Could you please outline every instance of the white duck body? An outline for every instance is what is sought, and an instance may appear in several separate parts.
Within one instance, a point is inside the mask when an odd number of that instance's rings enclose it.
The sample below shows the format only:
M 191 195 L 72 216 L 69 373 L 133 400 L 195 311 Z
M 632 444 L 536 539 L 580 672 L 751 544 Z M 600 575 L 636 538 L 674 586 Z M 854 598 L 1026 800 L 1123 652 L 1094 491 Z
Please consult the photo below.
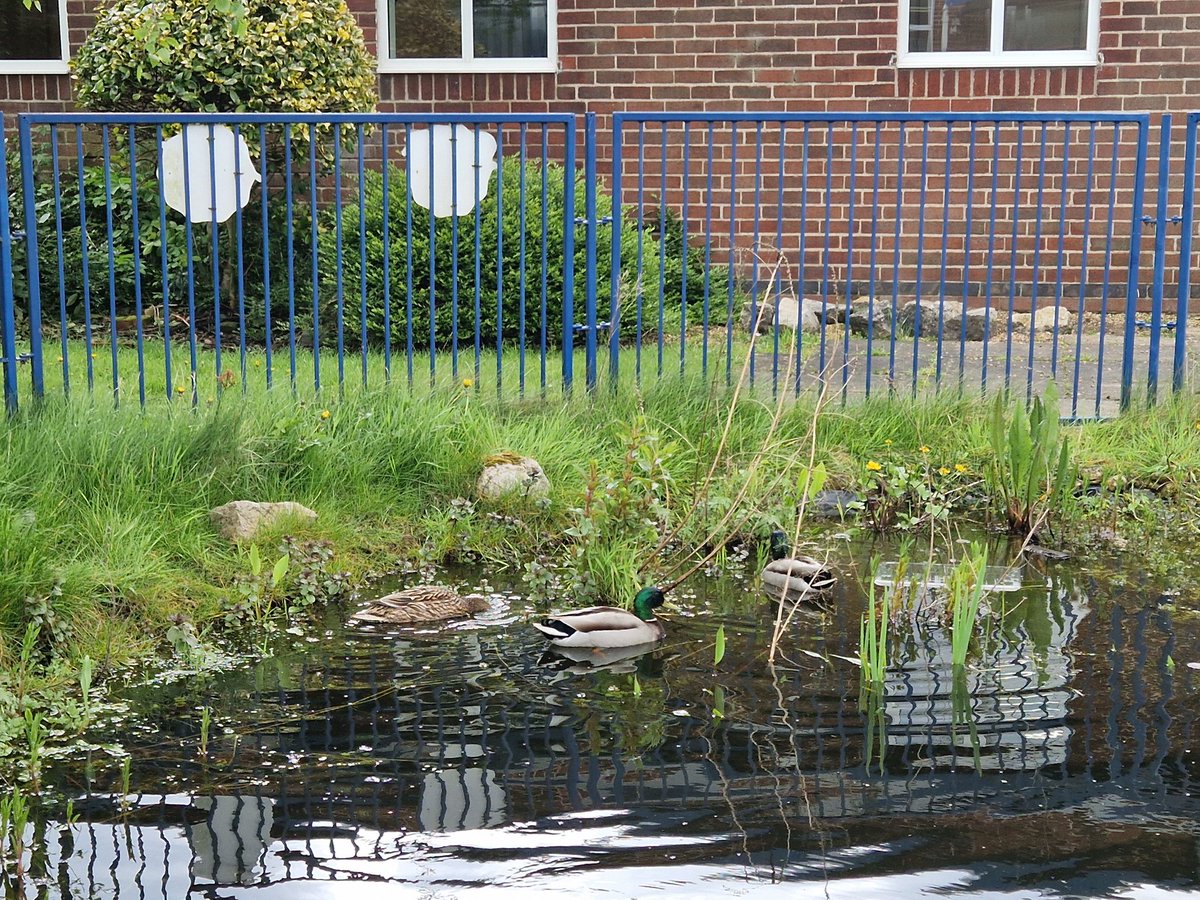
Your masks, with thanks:
M 799 601 L 822 594 L 836 583 L 836 577 L 826 566 L 809 556 L 791 557 L 786 534 L 778 531 L 771 534 L 772 559 L 764 568 L 761 574 L 764 591 L 776 597 Z
M 564 647 L 618 648 L 658 642 L 666 636 L 662 624 L 653 616 L 653 609 L 663 602 L 663 593 L 656 588 L 644 588 L 635 599 L 633 612 L 610 606 L 597 606 L 575 611 L 554 614 L 532 625 L 554 645 Z

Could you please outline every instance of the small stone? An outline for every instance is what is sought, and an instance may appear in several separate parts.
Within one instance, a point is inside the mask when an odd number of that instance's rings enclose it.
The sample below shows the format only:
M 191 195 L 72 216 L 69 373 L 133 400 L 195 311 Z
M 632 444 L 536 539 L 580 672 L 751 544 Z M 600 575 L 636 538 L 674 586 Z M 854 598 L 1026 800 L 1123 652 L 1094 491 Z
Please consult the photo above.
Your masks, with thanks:
M 815 332 L 820 330 L 820 303 L 807 299 L 799 302 L 794 295 L 784 294 L 777 298 L 772 294 L 755 298 L 753 303 L 748 301 L 743 309 L 741 321 L 744 328 L 750 330 L 752 316 L 756 320 L 758 333 L 770 333 L 776 325 L 776 309 L 778 306 L 778 326 L 782 329 L 794 329 L 798 328 L 802 331 Z
M 260 502 L 244 500 L 236 500 L 210 510 L 210 520 L 222 537 L 235 542 L 253 539 L 261 529 L 269 527 L 284 519 L 295 519 L 307 524 L 316 520 L 317 514 L 312 510 L 298 503 L 289 501 L 281 502 Z
M 1076 314 L 1064 306 L 1049 305 L 1037 308 L 1036 313 L 1024 313 L 1014 312 L 1011 317 L 1013 329 L 1019 331 L 1054 332 L 1057 323 L 1057 329 L 1060 334 L 1066 334 L 1073 333 L 1076 323 Z
M 845 490 L 828 489 L 820 491 L 812 497 L 809 503 L 809 510 L 814 517 L 822 518 L 843 519 L 855 512 L 851 505 L 858 502 L 859 498 L 854 492 Z
M 493 463 L 485 466 L 478 479 L 476 489 L 477 494 L 481 499 L 494 500 L 513 494 L 530 499 L 539 499 L 549 496 L 551 485 L 540 464 L 535 459 L 528 457 L 520 457 L 516 462 L 505 461 Z

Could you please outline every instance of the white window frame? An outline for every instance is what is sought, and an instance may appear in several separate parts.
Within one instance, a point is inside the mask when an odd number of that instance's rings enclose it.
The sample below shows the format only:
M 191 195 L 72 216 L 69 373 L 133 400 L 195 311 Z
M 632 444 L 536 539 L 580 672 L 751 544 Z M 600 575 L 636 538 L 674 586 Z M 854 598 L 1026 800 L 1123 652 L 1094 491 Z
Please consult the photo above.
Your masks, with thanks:
M 1016 67 L 1051 67 L 1094 66 L 1099 64 L 1100 0 L 1088 0 L 1088 14 L 1086 47 L 1080 50 L 1003 51 L 1003 24 L 1004 0 L 992 0 L 990 36 L 991 48 L 987 51 L 927 52 L 912 52 L 908 50 L 911 0 L 899 0 L 897 67 L 903 69 L 972 67 L 983 68 Z
M 17 60 L 0 60 L 0 74 L 69 74 L 69 40 L 67 0 L 60 0 L 59 24 L 60 28 L 60 56 L 56 58 Z M 8 0 L 8 2 L 20 2 L 20 0 Z
M 552 73 L 557 71 L 558 61 L 557 22 L 558 0 L 547 0 L 547 56 L 523 58 L 474 58 L 473 0 L 460 0 L 462 28 L 462 56 L 453 58 L 397 58 L 390 56 L 391 14 L 391 0 L 377 0 L 377 39 L 378 71 L 382 73 Z

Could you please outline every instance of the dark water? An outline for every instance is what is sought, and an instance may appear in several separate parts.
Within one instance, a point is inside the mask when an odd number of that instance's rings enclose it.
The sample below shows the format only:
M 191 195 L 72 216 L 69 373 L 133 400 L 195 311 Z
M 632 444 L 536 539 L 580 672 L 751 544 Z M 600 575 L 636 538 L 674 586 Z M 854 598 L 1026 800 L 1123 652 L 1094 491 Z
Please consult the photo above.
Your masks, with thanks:
M 772 609 L 764 598 L 752 614 L 724 615 L 750 586 L 726 578 L 703 581 L 670 619 L 668 640 L 657 650 L 596 668 L 594 658 L 548 660 L 517 592 L 495 593 L 491 610 L 472 622 L 387 635 L 331 628 L 250 669 L 130 690 L 142 724 L 122 739 L 134 756 L 125 808 L 119 771 L 110 761 L 79 761 L 62 772 L 63 787 L 77 796 L 77 824 L 49 831 L 38 893 L 49 897 L 378 898 L 560 895 L 572 897 L 736 896 L 825 897 L 1151 897 L 1200 895 L 1200 804 L 1195 795 L 1199 617 L 1153 592 L 1123 589 L 1059 563 L 1025 567 L 1003 628 L 992 630 L 957 689 L 951 674 L 948 635 L 933 625 L 908 633 L 894 649 L 879 730 L 861 704 L 856 652 L 862 589 L 848 578 L 832 615 L 803 615 L 790 626 L 773 671 L 766 664 Z M 208 704 L 215 716 L 206 758 L 199 751 L 200 712 Z M 721 622 L 729 640 L 725 659 L 714 668 L 712 642 Z

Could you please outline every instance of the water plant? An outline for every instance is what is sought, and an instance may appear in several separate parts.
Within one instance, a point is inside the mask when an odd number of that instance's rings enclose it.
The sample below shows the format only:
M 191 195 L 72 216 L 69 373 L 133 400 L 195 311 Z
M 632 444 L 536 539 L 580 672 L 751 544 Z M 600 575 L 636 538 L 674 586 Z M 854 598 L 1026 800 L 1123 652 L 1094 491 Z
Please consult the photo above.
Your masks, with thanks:
M 965 665 L 968 649 L 977 627 L 985 588 L 984 574 L 986 570 L 988 555 L 986 547 L 974 542 L 967 554 L 952 571 L 948 586 L 947 613 L 950 620 L 952 664 L 957 667 Z
M 876 557 L 871 564 L 868 588 L 867 607 L 860 623 L 859 658 L 861 670 L 862 692 L 882 689 L 888 663 L 888 630 L 894 596 L 898 585 L 902 584 L 907 562 L 902 560 L 898 566 L 893 584 L 881 591 L 877 590 L 875 579 L 879 561 Z
M 31 812 L 28 800 L 24 792 L 20 790 L 15 790 L 0 798 L 0 872 L 13 880 L 14 896 L 24 896 L 22 888 L 25 876 L 26 834 Z
M 1005 397 L 999 394 L 992 405 L 989 435 L 992 457 L 988 480 L 991 491 L 1002 509 L 1009 531 L 1019 535 L 1029 535 L 1044 527 L 1049 528 L 1053 520 L 1062 515 L 1072 497 L 1075 479 L 1069 442 L 1061 432 L 1057 390 L 1051 381 L 1041 397 L 1035 397 L 1028 411 L 1022 404 L 1015 405 L 1010 416 L 1004 415 L 1008 405 Z

